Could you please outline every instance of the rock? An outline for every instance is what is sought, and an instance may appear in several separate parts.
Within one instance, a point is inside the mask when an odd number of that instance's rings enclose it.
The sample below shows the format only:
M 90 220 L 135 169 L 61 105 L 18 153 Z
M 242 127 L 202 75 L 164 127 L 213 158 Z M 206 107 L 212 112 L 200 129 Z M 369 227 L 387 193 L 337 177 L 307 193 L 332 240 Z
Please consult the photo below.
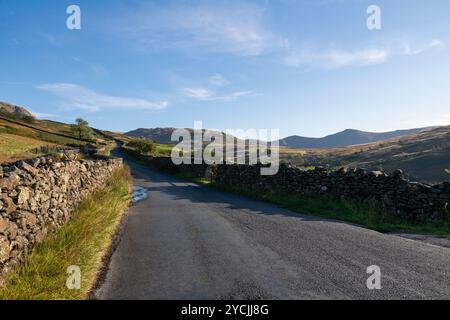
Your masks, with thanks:
M 16 238 L 12 243 L 14 247 L 16 247 L 22 251 L 26 251 L 26 247 L 28 246 L 29 242 L 24 236 L 20 235 L 16 237 Z
M 12 174 L 8 177 L 2 178 L 0 181 L 0 187 L 1 189 L 12 190 L 17 187 L 20 181 L 20 177 L 16 174 Z
M 383 172 L 379 171 L 372 171 L 370 174 L 376 177 L 383 176 L 385 175 Z
M 21 205 L 27 202 L 30 198 L 30 193 L 29 189 L 25 187 L 21 187 L 20 189 L 19 187 L 19 191 L 17 199 L 17 204 L 20 205 Z
M 8 231 L 9 225 L 9 221 L 3 218 L 0 218 L 0 234 L 6 234 L 7 229 Z
M 34 167 L 35 168 L 37 168 L 41 162 L 41 158 L 37 158 L 30 160 L 30 165 Z
M 14 240 L 18 233 L 18 229 L 17 225 L 13 222 L 9 221 L 6 219 L 4 219 L 0 218 L 0 234 L 1 234 L 7 237 L 12 240 Z
M 31 211 L 37 211 L 39 209 L 38 204 L 35 198 L 30 198 L 29 202 L 29 206 Z
M 19 232 L 18 227 L 14 222 L 10 222 L 7 231 L 7 236 L 8 236 L 10 240 L 14 240 L 18 234 Z
M 11 198 L 7 197 L 3 197 L 2 202 L 3 200 L 3 208 L 0 210 L 4 211 L 6 215 L 9 215 L 17 209 L 17 207 L 16 205 Z
M 404 174 L 402 170 L 398 169 L 396 170 L 392 173 L 392 177 L 400 178 L 403 177 Z
M 338 172 L 338 173 L 342 174 L 346 174 L 348 170 L 346 167 L 343 167 L 339 169 Z
M 10 244 L 7 238 L 3 236 L 0 236 L 0 263 L 4 263 L 8 261 L 10 256 L 11 249 Z
M 19 162 L 19 167 L 23 170 L 33 175 L 36 175 L 38 171 L 37 169 L 36 169 L 32 166 L 28 164 L 24 161 L 20 161 L 22 162 Z
M 21 222 L 22 226 L 22 229 L 27 229 L 27 227 L 31 227 L 31 228 L 35 227 L 37 223 L 37 219 L 35 215 L 28 212 L 26 212 L 21 214 L 22 218 Z

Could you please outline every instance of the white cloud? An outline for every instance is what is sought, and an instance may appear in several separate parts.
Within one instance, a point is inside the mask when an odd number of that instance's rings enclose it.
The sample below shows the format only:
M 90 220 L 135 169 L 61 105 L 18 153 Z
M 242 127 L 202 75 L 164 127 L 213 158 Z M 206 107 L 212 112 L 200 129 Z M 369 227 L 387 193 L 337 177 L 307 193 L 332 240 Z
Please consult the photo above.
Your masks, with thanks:
M 328 54 L 327 58 L 329 62 L 332 67 L 342 67 L 354 65 L 367 65 L 381 63 L 386 61 L 390 55 L 390 51 L 375 49 L 367 49 L 365 50 L 352 52 L 344 51 L 332 51 Z
M 58 115 L 47 113 L 43 113 L 34 111 L 30 109 L 28 109 L 36 118 L 41 119 L 56 118 L 60 117 Z
M 212 85 L 220 87 L 222 86 L 226 86 L 232 83 L 220 74 L 216 74 L 214 75 L 209 77 L 209 81 Z
M 330 69 L 351 66 L 361 66 L 375 64 L 384 62 L 389 58 L 391 54 L 388 50 L 378 49 L 367 49 L 354 51 L 338 50 L 335 49 L 321 52 L 316 52 L 309 50 L 303 50 L 291 52 L 290 54 L 285 57 L 285 62 L 288 66 L 299 67 L 304 67 L 323 68 Z
M 184 88 L 182 90 L 185 96 L 196 99 L 201 100 L 205 100 L 211 98 L 213 95 L 214 94 L 210 91 L 206 89 L 202 88 Z
M 444 43 L 439 39 L 434 39 L 430 42 L 429 46 L 432 47 L 439 47 L 444 45 Z
M 404 44 L 404 49 L 402 53 L 405 55 L 411 56 L 420 54 L 432 49 L 438 48 L 444 46 L 444 42 L 439 39 L 433 39 L 428 43 L 419 47 L 412 49 L 410 45 L 407 43 Z
M 185 88 L 181 90 L 184 96 L 194 99 L 202 101 L 232 101 L 237 99 L 241 97 L 248 96 L 254 93 L 250 91 L 238 91 L 224 95 L 218 95 L 212 91 L 204 88 Z
M 263 28 L 264 8 L 253 4 L 237 2 L 226 5 L 210 4 L 192 5 L 173 5 L 168 8 L 163 8 L 152 5 L 147 5 L 128 15 L 115 31 L 139 47 L 149 50 L 198 48 L 209 51 L 230 53 L 243 56 L 252 56 L 259 55 L 265 51 L 270 41 L 271 35 Z
M 69 108 L 81 109 L 93 112 L 109 109 L 124 110 L 157 110 L 166 108 L 168 105 L 168 101 L 151 101 L 146 99 L 104 95 L 82 86 L 68 83 L 55 83 L 38 86 L 38 88 L 51 93 L 61 98 L 63 102 L 63 106 Z
M 403 119 L 402 124 L 409 127 L 421 127 L 442 126 L 450 126 L 450 113 L 445 113 L 447 114 L 439 114 L 439 115 L 435 117 L 431 117 L 426 115 L 419 117 L 421 119 L 410 119 L 404 120 Z
M 364 66 L 383 63 L 396 56 L 411 56 L 420 54 L 432 49 L 443 45 L 442 41 L 438 39 L 434 39 L 425 45 L 414 48 L 407 42 L 403 42 L 399 45 L 394 43 L 383 47 L 373 47 L 354 50 L 331 49 L 319 50 L 307 49 L 303 48 L 299 50 L 290 50 L 289 54 L 285 57 L 284 61 L 286 65 L 296 67 L 332 69 L 353 66 Z

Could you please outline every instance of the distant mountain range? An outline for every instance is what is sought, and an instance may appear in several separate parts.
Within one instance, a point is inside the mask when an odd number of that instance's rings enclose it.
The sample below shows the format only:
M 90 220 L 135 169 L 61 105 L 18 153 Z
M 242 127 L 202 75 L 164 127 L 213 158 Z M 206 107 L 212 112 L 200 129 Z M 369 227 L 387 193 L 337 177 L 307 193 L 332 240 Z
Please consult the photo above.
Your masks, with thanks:
M 418 133 L 429 130 L 435 127 L 427 127 L 425 128 L 419 128 L 378 133 L 361 131 L 353 129 L 349 129 L 321 138 L 314 138 L 298 136 L 290 136 L 283 139 L 279 140 L 279 145 L 281 146 L 293 148 L 328 148 L 345 147 L 353 145 L 363 144 L 375 142 L 389 139 L 406 135 Z
M 348 129 L 338 133 L 321 138 L 313 138 L 298 136 L 292 136 L 279 140 L 279 145 L 283 147 L 296 148 L 326 148 L 345 147 L 353 145 L 369 143 L 385 140 L 406 135 L 418 133 L 432 129 L 434 127 L 427 127 L 425 128 L 418 128 L 406 130 L 399 130 L 388 132 L 377 133 L 361 131 L 352 129 Z M 175 142 L 171 141 L 171 135 L 176 128 L 141 128 L 125 133 L 125 135 L 132 137 L 148 138 L 158 143 L 165 144 L 174 144 Z M 188 128 L 192 135 L 193 130 Z

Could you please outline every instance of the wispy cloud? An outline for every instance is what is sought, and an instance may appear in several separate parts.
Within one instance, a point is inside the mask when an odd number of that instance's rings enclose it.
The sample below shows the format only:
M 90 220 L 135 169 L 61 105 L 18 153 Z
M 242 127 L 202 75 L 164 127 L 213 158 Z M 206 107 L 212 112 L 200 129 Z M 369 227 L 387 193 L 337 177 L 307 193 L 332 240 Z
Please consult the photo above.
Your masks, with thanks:
M 405 56 L 410 56 L 417 55 L 437 47 L 443 46 L 443 42 L 437 38 L 428 43 L 414 48 L 409 43 L 405 42 L 398 44 L 393 44 L 385 46 L 374 46 L 367 48 L 352 50 L 334 49 L 316 50 L 308 48 L 303 48 L 299 50 L 290 50 L 289 54 L 285 57 L 284 61 L 286 65 L 295 67 L 332 69 L 353 66 L 364 66 L 383 63 L 394 57 Z
M 322 52 L 315 52 L 307 50 L 292 52 L 285 58 L 285 63 L 290 66 L 297 67 L 312 67 L 335 68 L 350 66 L 360 66 L 374 64 L 384 62 L 387 60 L 390 55 L 389 51 L 377 49 L 364 49 L 366 50 L 355 51 L 333 50 Z
M 37 112 L 28 108 L 28 109 L 36 118 L 41 119 L 58 118 L 59 116 L 54 114 L 48 113 Z
M 423 115 L 425 116 L 420 117 L 420 120 L 416 119 L 410 119 L 402 120 L 400 123 L 405 126 L 412 127 L 421 127 L 442 126 L 450 126 L 450 113 L 446 113 L 444 114 L 437 114 L 437 116 Z
M 62 99 L 63 107 L 86 110 L 92 112 L 111 109 L 120 110 L 158 110 L 166 108 L 168 105 L 168 101 L 151 101 L 146 99 L 115 96 L 105 95 L 79 85 L 68 83 L 54 83 L 38 86 L 39 89 L 52 93 Z
M 231 84 L 231 81 L 227 80 L 225 77 L 220 74 L 216 74 L 209 77 L 209 81 L 212 85 L 220 87 L 222 86 L 226 86 Z
M 443 47 L 444 45 L 443 41 L 439 39 L 433 39 L 428 43 L 419 47 L 413 49 L 409 43 L 404 43 L 403 46 L 403 52 L 400 53 L 402 53 L 409 56 L 416 55 L 423 53 L 431 49 L 436 48 Z
M 238 91 L 234 92 L 224 95 L 217 95 L 216 93 L 205 88 L 185 88 L 181 90 L 184 96 L 197 100 L 202 101 L 233 101 L 241 97 L 248 96 L 254 93 L 250 91 Z
M 263 53 L 266 49 L 270 41 L 270 33 L 263 27 L 264 9 L 255 4 L 240 2 L 229 3 L 225 5 L 211 2 L 206 4 L 194 5 L 185 5 L 175 4 L 164 8 L 153 5 L 147 5 L 126 16 L 120 27 L 116 31 L 128 40 L 142 48 L 150 50 L 199 48 L 209 51 L 230 53 L 243 56 L 254 56 Z

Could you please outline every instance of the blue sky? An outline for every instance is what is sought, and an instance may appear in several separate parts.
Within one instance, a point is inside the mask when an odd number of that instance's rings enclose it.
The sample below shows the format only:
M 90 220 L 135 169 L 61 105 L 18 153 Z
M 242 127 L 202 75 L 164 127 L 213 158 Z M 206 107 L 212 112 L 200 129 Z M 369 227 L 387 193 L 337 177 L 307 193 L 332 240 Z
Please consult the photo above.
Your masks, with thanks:
M 192 127 L 195 120 L 202 120 L 205 127 L 219 129 L 279 128 L 282 136 L 292 135 L 321 136 L 349 128 L 373 131 L 450 124 L 450 54 L 450 2 L 446 0 L 391 0 L 387 1 L 343 0 L 191 1 L 158 1 L 116 0 L 50 1 L 0 0 L 0 100 L 25 106 L 41 117 L 66 122 L 81 116 L 97 128 L 124 131 L 142 127 Z M 371 31 L 366 28 L 367 6 L 375 4 L 381 8 L 382 30 Z M 66 25 L 66 8 L 73 3 L 81 7 L 81 30 L 67 30 Z

